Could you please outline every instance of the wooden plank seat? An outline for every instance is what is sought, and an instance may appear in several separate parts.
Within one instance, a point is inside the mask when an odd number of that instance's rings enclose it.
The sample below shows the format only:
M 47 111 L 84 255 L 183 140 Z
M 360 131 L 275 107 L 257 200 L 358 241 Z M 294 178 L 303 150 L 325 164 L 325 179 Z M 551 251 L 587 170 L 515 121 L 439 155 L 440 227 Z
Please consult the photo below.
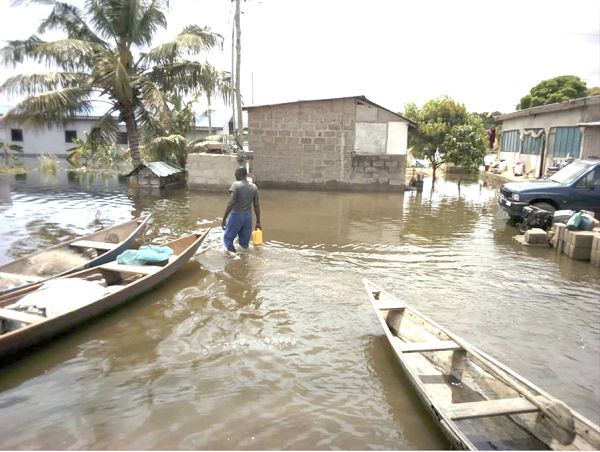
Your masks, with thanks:
M 453 341 L 446 341 L 438 340 L 423 342 L 414 342 L 406 343 L 396 338 L 393 342 L 395 348 L 396 348 L 403 353 L 416 353 L 440 351 L 450 351 L 463 350 L 460 346 Z
M 147 265 L 132 265 L 120 264 L 113 262 L 101 265 L 98 268 L 105 270 L 117 272 L 133 273 L 144 274 L 150 275 L 156 273 L 163 268 L 159 266 Z
M 16 279 L 28 282 L 35 282 L 44 280 L 48 278 L 49 277 L 43 277 L 35 275 L 30 275 L 20 274 L 14 273 L 0 272 L 0 278 L 3 278 Z
M 454 404 L 445 410 L 448 416 L 453 420 L 493 416 L 534 412 L 540 409 L 524 397 L 516 397 L 507 399 L 487 400 L 475 402 L 469 402 Z
M 116 243 L 111 243 L 98 241 L 86 240 L 78 240 L 71 243 L 70 246 L 77 247 L 88 248 L 92 248 L 100 250 L 111 250 L 116 248 L 120 244 Z
M 0 308 L 0 318 L 5 319 L 17 321 L 23 323 L 31 324 L 38 323 L 47 319 L 47 318 L 42 316 L 26 312 L 18 311 L 4 308 Z
M 402 304 L 394 300 L 388 300 L 386 301 L 377 301 L 377 308 L 381 310 L 401 310 L 405 308 L 406 307 Z

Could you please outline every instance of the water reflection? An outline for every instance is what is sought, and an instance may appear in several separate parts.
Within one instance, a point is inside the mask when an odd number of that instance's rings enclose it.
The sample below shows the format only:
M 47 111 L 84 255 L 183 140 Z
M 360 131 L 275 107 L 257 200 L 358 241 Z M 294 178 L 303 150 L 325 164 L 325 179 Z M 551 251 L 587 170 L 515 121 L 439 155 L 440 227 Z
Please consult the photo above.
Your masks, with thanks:
M 148 213 L 154 214 L 143 241 L 162 242 L 203 227 L 215 226 L 195 258 L 167 282 L 134 301 L 45 346 L 42 350 L 2 370 L 0 381 L 0 418 L 0 448 L 198 449 L 356 449 L 441 448 L 446 444 L 404 379 L 365 295 L 359 278 L 367 276 L 596 421 L 600 420 L 600 305 L 599 268 L 555 254 L 550 248 L 523 247 L 512 239 L 516 231 L 496 204 L 494 186 L 465 180 L 460 183 L 440 179 L 433 190 L 426 184 L 423 193 L 350 193 L 261 190 L 265 244 L 233 260 L 223 255 L 220 221 L 229 195 L 178 190 L 138 196 L 116 178 L 65 177 L 58 185 L 47 186 L 34 174 L 25 181 L 8 180 L 0 200 L 0 261 L 99 227 Z

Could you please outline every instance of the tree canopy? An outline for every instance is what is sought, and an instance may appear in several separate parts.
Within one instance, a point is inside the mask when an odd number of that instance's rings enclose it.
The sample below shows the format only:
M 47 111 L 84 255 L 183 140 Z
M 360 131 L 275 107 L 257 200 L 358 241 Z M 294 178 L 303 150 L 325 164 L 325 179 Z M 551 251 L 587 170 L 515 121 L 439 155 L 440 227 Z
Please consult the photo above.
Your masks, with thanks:
M 37 126 L 57 124 L 74 115 L 92 113 L 94 100 L 101 99 L 110 106 L 90 135 L 91 141 L 100 143 L 115 142 L 119 121 L 125 122 L 133 165 L 140 165 L 140 141 L 150 141 L 162 129 L 161 124 L 170 121 L 174 108 L 169 103 L 170 97 L 219 92 L 228 100 L 231 93 L 229 75 L 195 59 L 199 54 L 216 47 L 222 48 L 223 38 L 206 27 L 191 25 L 184 28 L 172 41 L 150 48 L 156 31 L 167 26 L 166 14 L 169 0 L 112 0 L 108 1 L 87 1 L 82 9 L 68 3 L 56 1 L 50 14 L 39 26 L 38 35 L 55 30 L 64 32 L 65 38 L 49 42 L 36 35 L 24 40 L 10 41 L 2 51 L 2 63 L 14 66 L 28 60 L 44 63 L 56 72 L 37 74 L 22 74 L 7 79 L 0 87 L 0 92 L 29 96 L 5 115 L 4 120 L 17 120 Z
M 411 134 L 409 143 L 416 158 L 428 159 L 433 169 L 433 178 L 438 167 L 445 163 L 451 163 L 469 168 L 475 168 L 481 164 L 485 153 L 486 133 L 482 120 L 478 115 L 467 112 L 466 107 L 456 102 L 447 96 L 430 100 L 420 109 L 413 103 L 406 104 L 404 116 L 416 122 L 419 130 Z
M 516 108 L 520 110 L 538 106 L 561 102 L 588 96 L 588 91 L 586 83 L 576 76 L 570 75 L 565 75 L 546 80 L 541 82 L 532 88 L 529 93 L 522 98 Z

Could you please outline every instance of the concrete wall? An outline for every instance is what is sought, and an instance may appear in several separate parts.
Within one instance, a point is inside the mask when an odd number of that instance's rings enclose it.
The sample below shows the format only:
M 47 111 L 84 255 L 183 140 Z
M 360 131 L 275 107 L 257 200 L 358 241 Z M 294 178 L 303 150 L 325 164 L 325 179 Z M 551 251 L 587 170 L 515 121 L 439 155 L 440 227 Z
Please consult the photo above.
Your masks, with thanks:
M 374 166 L 380 156 L 387 156 L 388 147 L 400 154 L 403 150 L 399 144 L 402 134 L 402 127 L 393 128 L 391 140 L 388 131 L 388 122 L 401 123 L 407 129 L 407 123 L 398 116 L 356 98 L 341 98 L 248 108 L 249 148 L 254 152 L 253 171 L 259 184 L 263 186 L 346 189 L 403 190 L 405 162 L 406 143 L 404 143 L 404 155 L 398 155 L 395 160 L 402 163 L 386 165 L 386 159 Z M 375 158 L 359 162 L 353 157 L 357 154 L 368 154 Z M 402 180 L 402 184 L 389 183 L 395 179 Z M 357 130 L 357 120 L 362 125 Z M 368 173 L 363 170 L 367 167 L 371 168 Z M 401 171 L 403 176 L 396 176 Z
M 194 189 L 212 191 L 227 191 L 231 184 L 235 179 L 234 174 L 236 169 L 239 165 L 237 155 L 226 155 L 212 154 L 197 153 L 188 155 L 187 168 L 188 172 L 187 183 L 189 188 Z
M 97 120 L 93 118 L 82 118 L 65 121 L 60 127 L 55 127 L 36 129 L 24 124 L 10 123 L 0 123 L 0 140 L 6 143 L 15 144 L 22 146 L 25 155 L 34 155 L 49 154 L 66 156 L 68 154 L 67 150 L 75 145 L 65 140 L 65 131 L 70 130 L 75 130 L 78 138 L 85 139 L 85 131 L 90 132 L 97 124 Z M 11 141 L 11 129 L 18 129 L 22 130 L 23 138 L 23 142 Z M 125 132 L 124 124 L 119 130 Z
M 600 95 L 561 103 L 533 108 L 501 116 L 503 133 L 511 130 L 544 129 L 544 148 L 543 155 L 544 159 L 542 163 L 542 156 L 509 152 L 500 152 L 499 157 L 507 161 L 507 168 L 511 171 L 515 161 L 525 161 L 526 171 L 534 169 L 533 177 L 543 173 L 545 169 L 552 165 L 552 150 L 549 146 L 549 137 L 555 127 L 577 127 L 580 123 L 600 121 Z M 598 150 L 591 147 L 597 140 L 592 127 L 582 128 L 582 153 L 576 158 L 584 158 L 599 154 Z M 589 132 L 589 137 L 585 138 Z

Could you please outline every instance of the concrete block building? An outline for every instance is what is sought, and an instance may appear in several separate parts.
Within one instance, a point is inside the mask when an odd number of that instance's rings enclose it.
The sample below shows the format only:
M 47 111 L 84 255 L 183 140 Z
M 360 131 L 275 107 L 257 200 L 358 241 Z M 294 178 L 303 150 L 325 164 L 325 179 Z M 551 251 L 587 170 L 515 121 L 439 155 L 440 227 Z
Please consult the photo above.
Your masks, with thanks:
M 249 106 L 244 108 L 248 114 L 248 137 L 249 149 L 254 153 L 252 171 L 261 186 L 300 188 L 313 188 L 390 191 L 404 190 L 406 162 L 408 129 L 417 125 L 402 116 L 376 104 L 363 96 L 301 101 L 269 105 Z
M 502 131 L 500 141 L 499 158 L 506 161 L 510 172 L 516 162 L 524 162 L 526 172 L 531 171 L 533 177 L 543 177 L 546 170 L 569 157 L 579 159 L 600 158 L 600 96 L 593 96 L 531 108 L 495 117 L 501 124 Z

